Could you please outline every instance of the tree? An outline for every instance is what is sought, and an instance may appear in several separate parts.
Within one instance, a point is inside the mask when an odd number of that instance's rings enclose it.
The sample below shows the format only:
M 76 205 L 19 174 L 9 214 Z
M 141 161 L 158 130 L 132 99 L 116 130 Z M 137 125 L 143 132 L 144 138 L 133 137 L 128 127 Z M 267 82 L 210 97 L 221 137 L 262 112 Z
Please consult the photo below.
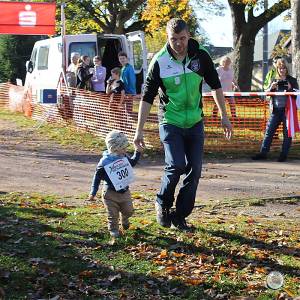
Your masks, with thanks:
M 292 34 L 291 32 L 292 40 L 292 55 L 293 73 L 296 77 L 297 78 L 299 83 L 300 83 L 300 0 L 291 0 L 292 20 Z
M 141 29 L 143 29 L 142 22 L 140 22 L 139 17 L 146 3 L 146 0 L 101 0 L 103 1 L 95 0 L 94 1 L 88 0 L 74 0 L 67 3 L 65 10 L 66 18 L 66 32 L 74 34 L 74 33 L 97 32 L 121 34 L 126 32 Z
M 74 0 L 67 3 L 65 10 L 66 18 L 66 32 L 69 33 L 99 32 L 121 34 L 132 31 L 139 30 L 145 30 L 152 32 L 154 27 L 158 29 L 164 26 L 167 20 L 173 17 L 181 17 L 189 21 L 192 28 L 197 28 L 197 22 L 188 0 L 125 0 L 105 0 L 101 1 L 97 0 Z M 150 24 L 150 30 L 145 28 Z M 60 13 L 60 9 L 58 9 L 58 16 Z
M 263 4 L 263 0 L 228 0 L 231 12 L 233 25 L 233 34 L 234 54 L 233 65 L 235 73 L 235 77 L 242 91 L 247 91 L 251 89 L 251 85 L 255 39 L 257 34 L 265 25 L 283 12 L 290 8 L 290 0 L 281 0 L 277 2 L 257 16 L 255 16 L 254 11 L 259 5 L 262 9 Z
M 16 78 L 20 78 L 24 81 L 26 73 L 25 66 L 26 61 L 29 60 L 34 43 L 40 38 L 40 36 L 6 35 L 0 35 L 0 55 L 1 59 L 0 72 L 0 82 L 4 82 L 9 81 L 15 83 Z
M 172 18 L 177 17 L 184 19 L 187 23 L 192 34 L 196 34 L 198 26 L 197 20 L 194 13 L 192 8 L 189 3 L 189 0 L 169 0 L 165 2 L 160 0 L 148 0 L 147 5 L 141 16 L 141 20 L 147 23 L 145 27 L 147 48 L 149 52 L 155 52 L 159 50 L 166 42 L 167 37 L 166 34 L 166 25 L 168 21 Z
M 159 0 L 148 0 L 147 5 L 145 9 L 142 14 L 142 21 L 146 21 L 147 24 L 145 30 L 146 32 L 151 34 L 165 28 L 168 21 L 172 18 L 177 17 L 181 18 L 187 22 L 191 31 L 195 33 L 197 26 L 197 21 L 194 15 L 192 8 L 189 3 L 189 0 L 170 0 L 166 2 Z

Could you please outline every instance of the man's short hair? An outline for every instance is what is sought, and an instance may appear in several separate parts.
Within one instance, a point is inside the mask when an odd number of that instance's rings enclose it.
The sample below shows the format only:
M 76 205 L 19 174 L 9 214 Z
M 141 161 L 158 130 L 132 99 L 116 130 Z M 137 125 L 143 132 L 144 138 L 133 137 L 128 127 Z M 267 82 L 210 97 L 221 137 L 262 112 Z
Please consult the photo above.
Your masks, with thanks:
M 128 58 L 127 53 L 122 51 L 123 52 L 119 52 L 118 54 L 118 57 L 123 56 L 127 58 Z
M 167 23 L 166 30 L 177 34 L 185 30 L 188 31 L 188 27 L 186 22 L 183 20 L 179 18 L 171 18 Z

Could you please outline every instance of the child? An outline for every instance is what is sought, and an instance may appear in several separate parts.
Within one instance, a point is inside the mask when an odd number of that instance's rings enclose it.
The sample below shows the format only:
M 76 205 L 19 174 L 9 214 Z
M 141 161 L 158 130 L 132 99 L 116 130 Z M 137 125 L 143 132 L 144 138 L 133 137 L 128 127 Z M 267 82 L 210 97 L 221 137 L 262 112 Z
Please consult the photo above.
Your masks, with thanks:
M 114 96 L 114 94 L 119 94 L 121 95 L 119 105 L 122 105 L 124 101 L 125 93 L 125 91 L 124 84 L 120 78 L 121 73 L 121 69 L 117 67 L 111 70 L 111 76 L 107 81 L 106 93 L 110 95 L 111 95 L 110 103 L 111 101 L 112 103 Z
M 117 128 L 122 130 L 126 130 L 127 117 L 123 108 L 124 101 L 125 97 L 125 93 L 124 84 L 120 79 L 121 69 L 117 67 L 111 70 L 111 77 L 107 81 L 106 93 L 110 95 L 109 106 L 109 123 L 113 128 Z
M 130 224 L 129 222 L 129 218 L 133 213 L 133 206 L 129 187 L 125 182 L 121 188 L 121 184 L 117 186 L 114 177 L 110 171 L 116 169 L 115 173 L 119 176 L 123 174 L 125 178 L 130 177 L 131 167 L 135 166 L 140 157 L 140 152 L 135 150 L 134 155 L 130 158 L 126 156 L 126 149 L 129 144 L 127 138 L 123 132 L 116 130 L 112 130 L 106 137 L 105 142 L 107 147 L 107 151 L 105 151 L 97 166 L 90 192 L 89 200 L 93 201 L 98 190 L 101 180 L 105 181 L 104 182 L 102 193 L 102 200 L 106 208 L 108 215 L 108 228 L 111 236 L 115 238 L 119 236 L 119 215 L 121 212 L 121 221 L 123 229 L 128 229 Z M 122 169 L 122 162 L 129 160 L 129 164 Z

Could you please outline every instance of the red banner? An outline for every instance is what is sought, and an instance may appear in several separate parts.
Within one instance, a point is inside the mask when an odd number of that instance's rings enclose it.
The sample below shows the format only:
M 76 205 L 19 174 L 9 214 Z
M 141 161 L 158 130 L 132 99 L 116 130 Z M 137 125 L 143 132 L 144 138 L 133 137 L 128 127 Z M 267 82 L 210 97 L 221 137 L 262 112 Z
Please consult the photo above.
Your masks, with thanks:
M 0 34 L 34 35 L 51 35 L 55 34 L 55 14 L 56 4 L 54 3 L 12 2 L 0 1 Z

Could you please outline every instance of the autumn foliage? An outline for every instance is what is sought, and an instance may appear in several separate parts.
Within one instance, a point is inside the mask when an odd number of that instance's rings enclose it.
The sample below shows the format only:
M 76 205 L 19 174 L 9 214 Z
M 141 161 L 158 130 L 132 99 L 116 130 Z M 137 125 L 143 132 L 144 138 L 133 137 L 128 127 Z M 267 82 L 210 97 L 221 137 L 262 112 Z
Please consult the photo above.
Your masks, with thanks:
M 142 20 L 147 21 L 148 25 L 146 27 L 146 32 L 151 33 L 155 32 L 159 29 L 164 28 L 167 22 L 173 17 L 179 17 L 183 19 L 188 22 L 193 14 L 192 6 L 191 8 L 188 0 L 181 0 L 183 1 L 173 0 L 164 1 L 158 0 L 149 0 L 145 9 L 142 15 Z

